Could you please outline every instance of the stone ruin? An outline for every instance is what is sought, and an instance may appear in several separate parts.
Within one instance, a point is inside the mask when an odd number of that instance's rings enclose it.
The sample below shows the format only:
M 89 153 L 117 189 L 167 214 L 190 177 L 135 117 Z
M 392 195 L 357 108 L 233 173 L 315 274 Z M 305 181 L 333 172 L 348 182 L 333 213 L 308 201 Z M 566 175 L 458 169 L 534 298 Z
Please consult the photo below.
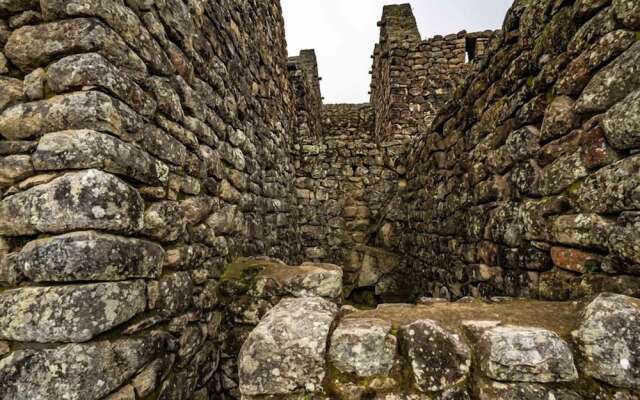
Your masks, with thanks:
M 364 104 L 323 104 L 314 50 L 288 58 L 279 0 L 0 0 L 0 400 L 374 399 L 379 400 L 640 400 L 640 0 L 515 0 L 500 31 L 466 32 L 422 40 L 409 5 L 385 6 L 372 59 L 370 103 Z

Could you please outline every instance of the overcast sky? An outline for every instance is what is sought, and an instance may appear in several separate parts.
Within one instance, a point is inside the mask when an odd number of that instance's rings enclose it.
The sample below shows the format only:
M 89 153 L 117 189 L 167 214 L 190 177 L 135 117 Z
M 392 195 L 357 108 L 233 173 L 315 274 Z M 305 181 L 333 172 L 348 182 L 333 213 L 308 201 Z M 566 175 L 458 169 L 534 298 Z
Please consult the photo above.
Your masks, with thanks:
M 369 71 L 372 65 L 373 48 L 379 37 L 379 29 L 376 25 L 382 14 L 383 5 L 411 2 L 423 40 L 438 34 L 444 35 L 458 32 L 464 29 L 469 32 L 500 28 L 505 15 L 513 0 L 412 0 L 408 1 L 370 0 L 281 0 L 285 21 L 289 54 L 297 55 L 301 49 L 315 48 L 318 59 L 322 91 L 326 103 L 346 103 L 367 102 L 370 80 Z

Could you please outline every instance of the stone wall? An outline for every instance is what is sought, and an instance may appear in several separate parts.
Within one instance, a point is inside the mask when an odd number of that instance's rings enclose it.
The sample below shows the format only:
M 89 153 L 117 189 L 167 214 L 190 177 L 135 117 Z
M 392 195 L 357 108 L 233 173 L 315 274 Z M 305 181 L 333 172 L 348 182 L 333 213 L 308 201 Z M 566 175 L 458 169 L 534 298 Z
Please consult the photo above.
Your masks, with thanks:
M 464 32 L 422 41 L 410 5 L 384 6 L 381 27 L 380 42 L 375 48 L 371 104 L 330 104 L 319 107 L 320 93 L 317 78 L 317 61 L 313 52 L 304 50 L 300 56 L 290 58 L 290 73 L 296 92 L 299 127 L 296 135 L 297 151 L 294 157 L 297 175 L 296 183 L 300 221 L 300 239 L 306 259 L 336 263 L 345 267 L 345 292 L 359 302 L 370 303 L 408 297 L 407 292 L 393 272 L 405 261 L 402 254 L 392 255 L 385 251 L 399 244 L 398 239 L 392 235 L 392 225 L 403 219 L 404 209 L 398 194 L 406 185 L 406 152 L 424 131 L 437 112 L 452 95 L 456 85 L 477 67 L 484 57 L 487 42 L 493 31 L 471 34 Z M 473 48 L 473 60 L 464 59 L 468 48 Z M 319 113 L 320 125 L 316 123 Z
M 587 302 L 550 302 L 499 298 L 451 303 L 437 299 L 423 299 L 423 304 L 385 304 L 369 310 L 357 310 L 349 306 L 338 307 L 328 298 L 310 294 L 284 299 L 269 311 L 247 338 L 240 353 L 240 390 L 246 400 L 268 399 L 357 400 L 529 400 L 637 400 L 640 387 L 637 358 L 640 354 L 637 339 L 640 329 L 636 322 L 640 315 L 640 300 L 625 296 L 604 293 Z
M 487 42 L 495 33 L 491 31 L 472 33 L 462 32 L 445 36 L 438 36 L 422 41 L 410 4 L 384 6 L 380 27 L 380 39 L 374 50 L 370 101 L 376 112 L 375 137 L 380 140 L 401 136 L 412 137 L 426 130 L 438 111 L 452 95 L 456 87 L 475 67 L 484 57 Z
M 456 99 L 441 110 L 431 129 L 411 148 L 408 158 L 408 188 L 401 203 L 407 204 L 406 219 L 394 227 L 400 243 L 394 250 L 408 258 L 407 282 L 415 283 L 414 294 L 455 298 L 496 294 L 554 299 L 571 299 L 604 291 L 640 296 L 636 190 L 637 184 L 638 117 L 640 44 L 638 35 L 640 6 L 636 1 L 580 1 L 573 2 L 516 1 L 506 17 L 503 33 L 494 37 L 488 47 L 487 61 L 457 91 Z
M 321 134 L 321 112 L 323 99 L 321 95 L 320 82 L 317 59 L 314 50 L 302 50 L 298 56 L 288 58 L 288 64 L 289 78 L 292 84 L 292 88 L 295 100 L 297 121 L 297 131 L 293 139 L 299 153 L 299 144 L 306 138 L 318 138 Z
M 322 106 L 322 136 L 317 138 L 309 137 L 301 144 L 301 156 L 297 161 L 296 189 L 298 198 L 300 239 L 307 259 L 345 265 L 345 293 L 348 297 L 353 289 L 374 287 L 382 275 L 377 273 L 364 279 L 360 277 L 363 264 L 362 253 L 377 230 L 376 226 L 381 219 L 382 213 L 387 211 L 386 205 L 395 198 L 402 183 L 403 166 L 399 162 L 398 156 L 404 149 L 407 142 L 398 140 L 379 143 L 373 137 L 374 114 L 370 104 L 356 105 L 335 104 Z
M 0 2 L 0 184 L 2 191 L 0 206 L 0 282 L 0 398 L 7 399 L 160 399 L 223 398 L 222 392 L 235 392 L 237 378 L 226 366 L 231 355 L 220 350 L 227 333 L 220 330 L 217 281 L 225 261 L 238 255 L 267 254 L 285 259 L 298 258 L 295 217 L 294 172 L 290 156 L 295 106 L 288 76 L 283 23 L 279 1 L 233 1 L 9 0 Z

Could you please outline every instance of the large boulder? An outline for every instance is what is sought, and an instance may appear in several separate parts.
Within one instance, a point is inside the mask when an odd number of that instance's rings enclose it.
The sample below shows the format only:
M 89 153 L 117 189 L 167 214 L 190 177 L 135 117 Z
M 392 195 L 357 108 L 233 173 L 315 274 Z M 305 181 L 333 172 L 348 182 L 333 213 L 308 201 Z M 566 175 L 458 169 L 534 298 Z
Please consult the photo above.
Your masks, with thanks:
M 87 344 L 72 344 L 50 349 L 38 350 L 33 349 L 16 351 L 0 361 L 0 398 L 15 400 L 96 400 L 101 399 L 124 383 L 146 364 L 155 358 L 160 343 L 156 338 L 149 336 L 147 338 L 100 342 Z
M 567 343 L 555 333 L 544 329 L 512 326 L 499 326 L 486 331 L 481 337 L 479 344 L 479 360 L 482 371 L 489 378 L 500 381 L 544 383 L 557 382 L 564 382 L 576 380 L 578 376 L 571 351 Z
M 99 20 L 91 18 L 78 18 L 31 26 L 26 26 L 13 31 L 5 47 L 5 55 L 17 66 L 24 71 L 29 71 L 37 67 L 45 65 L 60 55 L 64 55 L 83 52 L 98 52 L 115 65 L 139 76 L 145 76 L 147 72 L 146 66 L 134 51 L 130 49 L 120 36 Z
M 622 295 L 610 294 L 601 294 L 585 308 L 583 319 L 579 327 L 573 334 L 584 361 L 584 370 L 588 375 L 617 387 L 628 388 L 640 390 L 640 300 Z
M 163 185 L 167 183 L 169 172 L 167 165 L 151 156 L 141 148 L 125 142 L 113 136 L 91 130 L 68 130 L 44 135 L 39 141 L 37 148 L 32 157 L 35 169 L 43 171 L 53 171 L 57 170 L 97 168 L 116 174 L 123 175 L 151 185 Z
M 240 390 L 243 396 L 274 395 L 284 395 L 296 393 L 311 393 L 320 391 L 325 375 L 325 359 L 326 345 L 331 326 L 338 312 L 336 305 L 322 298 L 310 298 L 284 299 L 266 315 L 256 328 L 252 331 L 243 345 L 239 357 Z
M 66 234 L 32 241 L 28 243 L 18 252 L 10 254 L 5 259 L 8 270 L 12 271 L 20 280 L 22 276 L 34 282 L 54 281 L 58 282 L 81 281 L 115 281 L 133 278 L 155 278 L 161 274 L 164 255 L 162 247 L 152 242 L 89 231 Z
M 575 105 L 577 112 L 585 114 L 588 113 L 597 113 L 605 111 L 618 102 L 622 100 L 632 92 L 640 87 L 640 43 L 636 42 L 613 62 L 598 72 L 589 83 L 578 100 Z
M 0 294 L 0 338 L 13 341 L 46 343 L 57 342 L 84 342 L 129 320 L 146 309 L 146 284 L 142 281 L 135 282 L 117 282 L 51 287 L 20 288 L 6 291 Z
M 333 333 L 329 350 L 329 360 L 341 373 L 354 374 L 360 377 L 367 377 L 388 374 L 394 363 L 396 354 L 397 340 L 395 336 L 391 334 L 392 328 L 391 322 L 374 318 L 348 318 L 341 321 Z
M 123 101 L 135 110 L 143 115 L 150 116 L 155 112 L 156 102 L 140 88 L 137 84 L 101 55 L 96 53 L 91 53 L 68 56 L 47 67 L 48 85 L 55 93 L 64 93 L 79 87 L 92 86 L 99 87 Z
M 128 142 L 142 137 L 143 120 L 132 109 L 121 102 L 101 92 L 93 91 L 84 91 L 55 96 L 44 100 L 26 103 L 20 103 L 6 109 L 0 116 L 0 135 L 10 140 L 18 140 L 25 139 L 48 133 L 69 130 L 88 129 L 113 134 Z
M 5 198 L 0 203 L 0 234 L 9 236 L 28 235 L 39 233 L 60 233 L 72 230 L 85 229 L 97 229 L 124 232 L 138 232 L 143 226 L 143 200 L 134 188 L 112 175 L 98 170 L 87 170 L 81 172 L 69 173 L 44 184 Z
M 443 328 L 436 322 L 432 320 L 419 320 L 400 328 L 400 347 L 402 353 L 410 363 L 415 386 L 423 392 L 433 392 L 444 391 L 462 383 L 466 380 L 469 374 L 471 365 L 471 352 L 468 346 L 459 335 Z
M 241 258 L 226 266 L 222 279 L 226 283 L 232 285 L 242 285 L 251 297 L 262 298 L 269 298 L 275 296 L 310 297 L 321 297 L 335 300 L 341 297 L 342 291 L 342 269 L 337 265 L 306 262 L 299 266 L 290 266 L 276 259 L 264 258 Z

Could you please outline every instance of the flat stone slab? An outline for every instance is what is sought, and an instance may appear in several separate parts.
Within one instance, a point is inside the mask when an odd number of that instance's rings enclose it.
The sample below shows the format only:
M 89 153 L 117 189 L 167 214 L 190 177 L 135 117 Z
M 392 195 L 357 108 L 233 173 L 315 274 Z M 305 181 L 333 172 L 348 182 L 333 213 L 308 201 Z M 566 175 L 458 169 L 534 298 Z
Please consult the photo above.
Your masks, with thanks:
M 18 280 L 26 279 L 35 282 L 108 281 L 114 281 L 135 278 L 155 278 L 161 274 L 164 255 L 164 249 L 153 242 L 90 231 L 65 234 L 29 242 L 18 252 L 6 256 L 6 267 L 16 275 Z
M 338 312 L 338 306 L 324 299 L 315 297 L 307 298 L 285 299 L 269 311 L 243 344 L 239 357 L 240 390 L 243 396 L 272 395 L 284 395 L 298 393 L 312 393 L 320 390 L 325 376 L 325 360 L 326 346 L 331 326 Z
M 222 281 L 235 285 L 241 285 L 243 290 L 247 291 L 249 295 L 259 298 L 267 298 L 275 296 L 310 297 L 320 297 L 332 299 L 338 299 L 342 294 L 342 269 L 338 266 L 332 264 L 310 263 L 304 263 L 299 266 L 289 266 L 279 260 L 266 258 L 242 258 L 226 266 Z
M 20 288 L 6 291 L 0 294 L 0 339 L 24 342 L 50 343 L 55 342 L 84 342 L 127 321 L 146 309 L 146 284 L 142 281 L 47 287 Z
M 443 327 L 450 330 L 463 329 L 466 321 L 489 321 L 493 324 L 498 321 L 502 325 L 511 325 L 543 328 L 556 333 L 563 338 L 567 339 L 571 337 L 571 332 L 577 321 L 581 309 L 584 305 L 577 302 L 554 302 L 512 299 L 507 301 L 488 303 L 483 301 L 448 303 L 433 303 L 425 305 L 388 304 L 384 307 L 372 310 L 363 310 L 350 314 L 347 318 L 377 318 L 391 321 L 394 327 L 398 329 L 403 326 L 422 319 L 430 319 L 436 321 Z
M 42 171 L 52 171 L 70 169 L 77 169 L 98 168 L 112 173 L 130 177 L 144 183 L 152 185 L 162 185 L 167 183 L 169 172 L 169 168 L 162 162 L 151 156 L 141 148 L 125 142 L 113 136 L 91 130 L 68 130 L 44 135 L 39 141 L 37 148 L 32 157 L 35 169 Z

